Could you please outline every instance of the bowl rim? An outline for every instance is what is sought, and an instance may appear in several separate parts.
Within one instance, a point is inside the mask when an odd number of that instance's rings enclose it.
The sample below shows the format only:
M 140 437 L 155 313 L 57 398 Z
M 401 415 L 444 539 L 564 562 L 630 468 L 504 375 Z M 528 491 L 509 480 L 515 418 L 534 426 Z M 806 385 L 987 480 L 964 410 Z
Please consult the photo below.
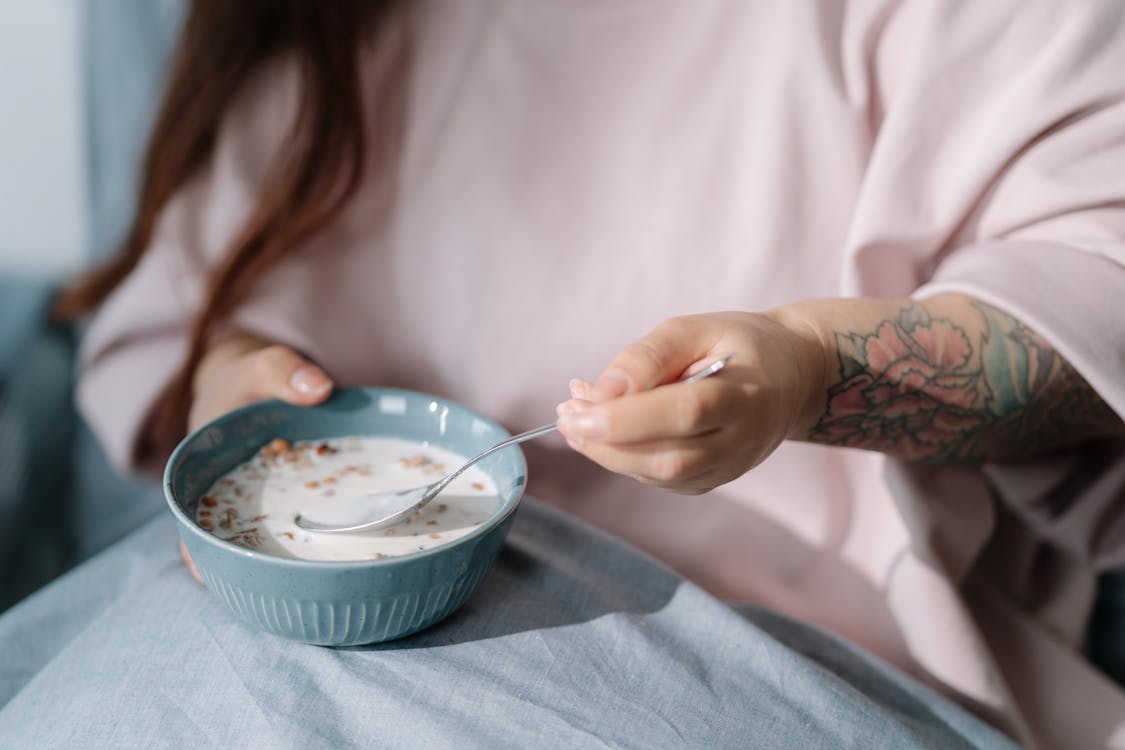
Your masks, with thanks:
M 225 413 L 209 421 L 187 434 L 176 446 L 165 463 L 162 483 L 165 500 L 181 528 L 186 528 L 198 539 L 224 552 L 268 564 L 307 570 L 345 570 L 375 568 L 398 565 L 448 553 L 457 547 L 464 546 L 491 533 L 508 519 L 518 508 L 526 492 L 527 464 L 522 449 L 516 445 L 523 468 L 525 480 L 507 509 L 495 513 L 478 527 L 458 538 L 431 548 L 402 555 L 374 559 L 340 560 L 313 560 L 285 557 L 248 549 L 222 539 L 203 529 L 183 511 L 173 492 L 172 483 L 174 471 L 188 445 L 204 431 L 235 421 L 266 406 L 278 404 L 299 409 L 314 409 L 321 404 L 309 406 L 293 405 L 275 398 L 253 402 Z M 501 439 L 512 436 L 510 432 L 496 421 L 449 398 L 415 390 L 376 386 L 356 386 L 352 387 L 335 388 L 329 400 L 344 391 L 362 391 L 366 393 L 382 395 L 401 395 L 431 399 L 453 406 L 486 423 L 497 430 Z

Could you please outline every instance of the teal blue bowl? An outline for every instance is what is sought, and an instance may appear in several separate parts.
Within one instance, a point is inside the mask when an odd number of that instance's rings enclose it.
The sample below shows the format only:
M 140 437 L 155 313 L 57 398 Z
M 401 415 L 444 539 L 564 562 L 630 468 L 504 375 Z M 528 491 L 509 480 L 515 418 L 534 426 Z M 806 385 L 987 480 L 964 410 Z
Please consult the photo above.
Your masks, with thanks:
M 326 403 L 313 407 L 299 407 L 273 400 L 253 404 L 220 417 L 187 436 L 171 455 L 164 473 L 164 490 L 181 538 L 206 585 L 239 617 L 271 633 L 313 644 L 340 646 L 375 643 L 400 638 L 440 622 L 463 604 L 486 574 L 503 543 L 526 484 L 526 461 L 519 447 L 499 451 L 478 464 L 494 479 L 501 498 L 499 510 L 477 529 L 442 546 L 404 556 L 349 562 L 308 561 L 281 557 L 243 548 L 212 535 L 194 522 L 197 503 L 216 479 L 253 456 L 265 444 L 278 436 L 292 441 L 325 439 L 352 435 L 393 437 L 425 442 L 471 457 L 510 435 L 498 424 L 451 401 L 422 393 L 384 388 L 338 389 Z

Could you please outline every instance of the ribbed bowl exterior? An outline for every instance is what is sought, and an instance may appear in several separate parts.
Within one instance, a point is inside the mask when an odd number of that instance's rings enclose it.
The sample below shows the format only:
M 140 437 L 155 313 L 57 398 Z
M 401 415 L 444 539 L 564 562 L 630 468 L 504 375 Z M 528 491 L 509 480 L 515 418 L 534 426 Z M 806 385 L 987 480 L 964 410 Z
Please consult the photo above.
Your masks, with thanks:
M 431 442 L 470 456 L 508 436 L 502 428 L 458 406 L 427 395 L 389 389 L 350 389 L 337 394 L 321 408 L 302 408 L 276 402 L 263 402 L 224 416 L 187 437 L 172 455 L 165 473 L 165 491 L 182 539 L 204 583 L 240 618 L 268 632 L 312 644 L 338 646 L 369 644 L 404 637 L 437 623 L 457 610 L 480 584 L 502 546 L 522 495 L 527 466 L 518 448 L 501 451 L 482 464 L 497 483 L 503 501 L 497 514 L 482 526 L 447 544 L 405 556 L 349 562 L 315 562 L 267 555 L 228 543 L 199 528 L 193 521 L 196 503 L 215 479 L 243 461 L 271 438 L 318 439 L 357 434 L 402 436 Z
M 312 644 L 338 646 L 362 645 L 397 639 L 424 629 L 446 618 L 461 606 L 476 587 L 486 571 L 480 568 L 451 582 L 442 583 L 422 592 L 405 593 L 397 596 L 354 601 L 308 600 L 277 596 L 269 596 L 228 583 L 220 577 L 200 570 L 203 580 L 234 612 L 250 623 L 275 634 Z

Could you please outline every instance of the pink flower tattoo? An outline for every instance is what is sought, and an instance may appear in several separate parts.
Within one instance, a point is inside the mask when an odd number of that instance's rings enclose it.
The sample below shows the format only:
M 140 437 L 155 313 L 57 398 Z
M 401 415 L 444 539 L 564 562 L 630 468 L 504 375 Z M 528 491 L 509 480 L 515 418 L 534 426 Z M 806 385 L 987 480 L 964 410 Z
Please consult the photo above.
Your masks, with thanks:
M 829 390 L 827 410 L 814 429 L 814 439 L 836 445 L 860 447 L 924 456 L 955 442 L 982 425 L 979 373 L 968 370 L 973 348 L 963 330 L 944 319 L 932 319 L 921 306 L 910 306 L 895 319 L 882 322 L 873 334 L 836 334 L 841 381 Z
M 840 380 L 828 390 L 826 409 L 809 435 L 815 442 L 877 450 L 913 459 L 949 461 L 978 461 L 991 457 L 1039 452 L 1073 441 L 1120 429 L 1120 421 L 1073 368 L 1043 339 L 1011 316 L 986 305 L 974 303 L 987 323 L 975 347 L 964 329 L 945 318 L 934 318 L 920 305 L 912 304 L 868 334 L 836 332 Z

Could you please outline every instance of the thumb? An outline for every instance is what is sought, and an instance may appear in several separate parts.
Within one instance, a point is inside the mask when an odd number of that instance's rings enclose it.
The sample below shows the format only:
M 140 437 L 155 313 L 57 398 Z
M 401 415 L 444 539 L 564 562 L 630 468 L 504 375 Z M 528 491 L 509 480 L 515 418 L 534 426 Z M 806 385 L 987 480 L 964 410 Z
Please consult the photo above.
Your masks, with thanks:
M 713 344 L 713 331 L 691 316 L 668 319 L 645 336 L 622 350 L 594 382 L 590 396 L 591 401 L 601 401 L 654 388 L 661 385 L 679 380 L 691 365 L 707 355 Z
M 324 401 L 332 391 L 333 382 L 322 369 L 287 347 L 274 344 L 250 355 L 255 359 L 247 372 L 252 381 L 251 387 L 259 398 L 277 398 L 297 405 L 312 405 Z

